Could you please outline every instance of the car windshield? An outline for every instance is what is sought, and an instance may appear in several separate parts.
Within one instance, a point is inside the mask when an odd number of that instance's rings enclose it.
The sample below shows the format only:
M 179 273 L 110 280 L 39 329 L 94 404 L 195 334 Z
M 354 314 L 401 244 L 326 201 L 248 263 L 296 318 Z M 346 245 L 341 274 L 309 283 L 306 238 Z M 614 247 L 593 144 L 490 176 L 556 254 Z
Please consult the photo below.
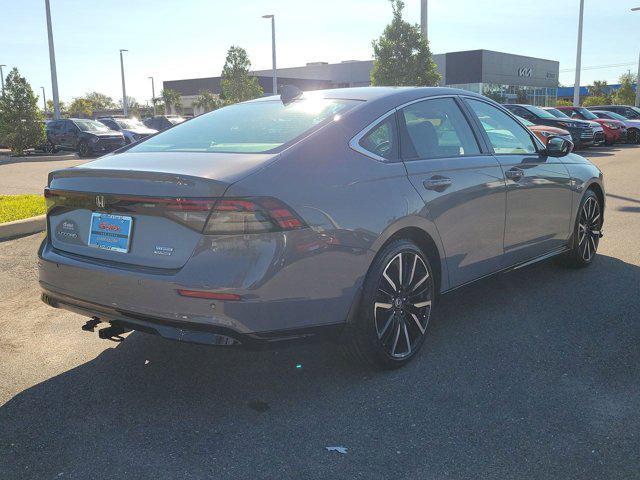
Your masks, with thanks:
M 628 120 L 628 119 L 621 115 L 617 113 L 608 111 L 604 111 L 606 112 L 601 112 L 605 114 L 606 114 L 608 118 L 624 121 Z
M 525 108 L 536 115 L 541 118 L 553 119 L 558 118 L 553 115 L 547 111 L 535 106 L 531 106 L 529 105 Z
M 528 120 L 523 118 L 516 115 L 516 118 L 518 118 L 518 120 L 526 126 L 529 127 L 529 126 L 533 126 L 536 125 L 532 122 Z
M 167 120 L 173 125 L 175 125 L 184 122 L 186 119 L 182 117 L 167 117 Z
M 583 119 L 590 120 L 597 119 L 598 117 L 592 113 L 592 112 L 587 109 L 583 107 L 576 108 L 576 112 L 577 111 L 585 118 Z
M 103 124 L 97 121 L 91 120 L 74 120 L 75 125 L 82 131 L 93 132 L 108 132 L 110 129 Z
M 120 128 L 127 129 L 146 128 L 142 122 L 136 119 L 121 119 L 117 118 L 119 119 L 114 119 L 114 120 L 118 125 Z
M 571 118 L 562 111 L 554 108 L 549 108 L 545 110 L 558 118 Z
M 129 151 L 146 152 L 173 151 L 246 153 L 257 153 L 271 151 L 330 121 L 360 102 L 356 100 L 340 100 L 309 97 L 298 100 L 285 105 L 280 100 L 251 102 L 229 106 L 198 117 L 168 130 L 134 147 Z

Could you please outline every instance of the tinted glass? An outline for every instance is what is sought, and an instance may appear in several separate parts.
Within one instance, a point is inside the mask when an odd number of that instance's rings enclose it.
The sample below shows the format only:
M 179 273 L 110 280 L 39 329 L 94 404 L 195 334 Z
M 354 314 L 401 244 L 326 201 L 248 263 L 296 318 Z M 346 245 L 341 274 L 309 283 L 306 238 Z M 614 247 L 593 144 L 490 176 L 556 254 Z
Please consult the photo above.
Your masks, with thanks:
M 601 118 L 614 119 L 622 121 L 626 121 L 627 120 L 625 117 L 614 112 L 596 112 L 597 116 Z
M 496 154 L 525 154 L 534 153 L 537 151 L 534 143 L 528 131 L 507 114 L 495 107 L 484 102 L 468 99 L 467 102 L 480 121 Z
M 547 111 L 535 106 L 528 106 L 526 107 L 522 107 L 524 108 L 535 115 L 540 118 L 554 119 L 556 117 Z
M 81 130 L 87 132 L 106 132 L 110 129 L 103 124 L 97 121 L 91 120 L 74 120 L 73 123 Z
M 410 159 L 421 158 L 421 159 L 451 157 L 480 154 L 479 148 L 470 126 L 453 98 L 442 98 L 440 99 L 427 100 L 412 104 L 402 109 L 400 113 L 401 143 L 402 158 Z
M 597 116 L 596 116 L 591 112 L 587 109 L 583 107 L 576 107 L 575 110 L 581 114 L 584 119 L 588 120 L 592 120 L 598 118 Z
M 397 158 L 397 143 L 395 129 L 395 115 L 389 115 L 386 119 L 382 120 L 379 124 L 369 131 L 366 135 L 362 137 L 359 143 L 362 148 L 374 154 L 389 160 Z
M 360 102 L 353 100 L 340 100 L 317 98 L 311 97 L 297 100 L 285 105 L 280 101 L 263 101 L 232 105 L 195 118 L 187 122 L 182 123 L 132 148 L 131 151 L 148 152 L 171 151 L 259 153 L 273 150 L 313 130 L 321 125 L 334 119 L 336 115 L 343 113 Z
M 640 110 L 634 107 L 627 107 L 622 114 L 624 116 L 630 119 L 639 119 L 640 117 Z
M 550 108 L 545 110 L 549 112 L 553 115 L 558 118 L 570 118 L 566 113 L 560 110 L 554 108 Z

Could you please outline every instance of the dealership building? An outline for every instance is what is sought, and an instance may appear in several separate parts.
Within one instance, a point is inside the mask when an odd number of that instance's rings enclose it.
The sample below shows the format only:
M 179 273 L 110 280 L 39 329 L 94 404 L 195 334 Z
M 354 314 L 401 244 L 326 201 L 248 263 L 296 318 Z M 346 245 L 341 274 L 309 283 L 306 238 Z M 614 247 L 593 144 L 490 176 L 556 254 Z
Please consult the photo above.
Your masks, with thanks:
M 483 94 L 503 103 L 511 102 L 526 103 L 542 106 L 551 106 L 556 104 L 558 85 L 559 62 L 550 60 L 487 50 L 474 50 L 433 55 L 433 58 L 441 75 L 441 85 L 459 88 Z M 370 85 L 370 76 L 373 65 L 373 60 L 358 61 L 351 60 L 338 63 L 314 62 L 299 67 L 277 68 L 278 87 L 289 84 L 304 90 L 366 86 Z M 220 77 L 203 78 L 165 81 L 162 87 L 178 91 L 181 95 L 184 114 L 199 114 L 198 108 L 194 109 L 193 104 L 199 93 L 206 90 L 220 94 Z M 253 71 L 266 94 L 272 92 L 272 69 Z

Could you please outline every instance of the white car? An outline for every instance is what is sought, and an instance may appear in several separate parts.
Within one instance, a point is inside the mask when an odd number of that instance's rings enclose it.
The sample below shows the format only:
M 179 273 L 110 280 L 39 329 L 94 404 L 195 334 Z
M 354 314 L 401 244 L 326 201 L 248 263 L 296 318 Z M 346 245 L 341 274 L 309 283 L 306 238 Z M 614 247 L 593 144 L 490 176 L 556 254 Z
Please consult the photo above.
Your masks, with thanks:
M 98 118 L 98 120 L 111 129 L 117 131 L 119 131 L 124 135 L 126 144 L 136 143 L 137 142 L 144 139 L 149 136 L 157 133 L 157 130 L 152 129 L 143 124 L 140 120 L 133 118 L 106 117 Z

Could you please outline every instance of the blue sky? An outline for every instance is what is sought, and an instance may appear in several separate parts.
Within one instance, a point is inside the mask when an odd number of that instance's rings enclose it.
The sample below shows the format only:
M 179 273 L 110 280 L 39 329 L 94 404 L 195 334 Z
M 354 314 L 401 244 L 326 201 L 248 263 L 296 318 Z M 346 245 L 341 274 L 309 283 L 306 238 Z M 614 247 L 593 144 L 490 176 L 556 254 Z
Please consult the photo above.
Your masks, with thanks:
M 90 91 L 100 91 L 118 99 L 121 94 L 118 49 L 127 48 L 125 63 L 128 93 L 143 104 L 151 98 L 149 75 L 155 76 L 157 93 L 165 80 L 219 75 L 229 46 L 235 44 L 246 48 L 255 69 L 271 68 L 270 22 L 260 17 L 268 12 L 276 15 L 278 67 L 297 66 L 312 61 L 335 61 L 372 58 L 371 40 L 379 36 L 392 15 L 388 0 L 265 0 L 243 1 L 215 0 L 110 0 L 101 2 L 86 0 L 51 0 L 60 96 L 65 102 Z M 579 0 L 429 0 L 429 35 L 433 53 L 482 48 L 559 60 L 561 84 L 573 84 L 574 69 Z M 44 0 L 1 0 L 0 19 L 0 63 L 18 67 L 38 93 L 43 85 L 49 99 L 51 89 L 45 17 Z M 583 67 L 637 62 L 640 48 L 640 12 L 630 12 L 631 7 L 640 6 L 640 0 L 585 0 L 585 19 L 583 49 Z M 637 65 L 583 70 L 581 84 L 602 78 L 614 84 L 620 74 L 630 69 L 635 73 Z M 419 0 L 406 0 L 405 19 L 419 23 Z

